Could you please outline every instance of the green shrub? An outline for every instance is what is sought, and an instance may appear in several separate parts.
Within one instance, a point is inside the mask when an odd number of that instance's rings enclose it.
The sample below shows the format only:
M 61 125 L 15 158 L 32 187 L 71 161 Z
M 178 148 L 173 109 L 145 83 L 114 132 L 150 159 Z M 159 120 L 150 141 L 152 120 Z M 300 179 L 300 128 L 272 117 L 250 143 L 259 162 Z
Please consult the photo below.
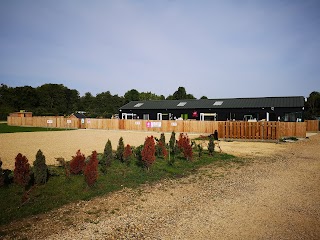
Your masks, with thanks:
M 103 154 L 101 161 L 101 169 L 103 173 L 107 173 L 107 170 L 111 165 L 113 157 L 112 146 L 111 142 L 108 138 L 108 140 L 105 146 Z
M 117 148 L 116 154 L 116 158 L 121 162 L 123 162 L 124 146 L 123 137 L 120 137 Z
M 47 177 L 48 166 L 47 168 L 45 157 L 40 149 L 39 149 L 36 155 L 36 159 L 33 164 L 34 168 L 33 169 L 35 181 L 36 184 L 42 184 L 46 183 L 48 175 Z
M 142 151 L 144 147 L 144 145 L 141 145 L 133 149 L 133 153 L 137 161 L 137 166 L 142 167 L 144 166 L 142 159 Z
M 174 130 L 171 134 L 171 136 L 169 142 L 169 153 L 168 164 L 172 166 L 173 165 L 175 161 L 175 157 L 179 150 L 178 149 L 177 140 L 176 142 L 175 134 Z
M 213 155 L 214 153 L 215 144 L 214 143 L 214 139 L 213 135 L 210 135 L 209 139 L 208 148 L 209 155 Z
M 4 175 L 2 167 L 2 163 L 3 165 L 1 158 L 0 159 L 0 187 L 4 185 Z
M 203 152 L 203 148 L 201 144 L 197 144 L 198 155 L 200 159 L 201 157 Z

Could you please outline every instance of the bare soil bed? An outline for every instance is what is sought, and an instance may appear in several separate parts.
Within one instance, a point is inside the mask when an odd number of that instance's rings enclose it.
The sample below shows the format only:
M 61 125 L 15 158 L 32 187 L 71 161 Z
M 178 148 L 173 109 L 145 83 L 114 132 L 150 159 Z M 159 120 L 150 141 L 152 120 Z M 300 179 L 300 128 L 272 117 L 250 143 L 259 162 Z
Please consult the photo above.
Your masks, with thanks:
M 238 163 L 218 165 L 214 164 L 201 169 L 197 173 L 184 178 L 172 180 L 164 180 L 154 185 L 146 185 L 134 190 L 125 188 L 115 193 L 93 199 L 89 201 L 83 201 L 67 205 L 51 212 L 32 217 L 0 227 L 0 231 L 8 233 L 3 239 L 158 239 L 320 239 L 320 133 L 305 140 L 294 143 L 277 144 L 273 143 L 229 142 L 220 142 L 221 150 L 251 159 Z M 131 143 L 123 134 L 126 143 L 132 144 L 140 138 L 135 132 Z M 53 140 L 50 147 L 54 148 L 55 143 Z M 103 139 L 102 148 L 108 136 Z M 141 136 L 142 142 L 145 136 Z

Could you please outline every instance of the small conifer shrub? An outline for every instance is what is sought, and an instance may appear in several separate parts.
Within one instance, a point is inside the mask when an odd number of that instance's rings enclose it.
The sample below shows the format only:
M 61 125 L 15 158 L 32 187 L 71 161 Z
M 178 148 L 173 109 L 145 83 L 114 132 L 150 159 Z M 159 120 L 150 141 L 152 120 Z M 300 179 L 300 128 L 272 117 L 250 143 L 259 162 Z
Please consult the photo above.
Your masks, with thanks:
M 123 158 L 125 163 L 128 165 L 130 165 L 131 160 L 132 156 L 133 153 L 130 145 L 128 144 L 127 144 L 124 150 Z
M 135 156 L 135 157 L 137 160 L 137 166 L 142 167 L 144 167 L 144 162 L 142 160 L 142 151 L 144 147 L 144 145 L 139 145 L 141 146 L 136 147 L 133 152 Z
M 166 158 L 168 154 L 168 152 L 167 152 L 165 144 L 161 141 L 158 141 L 157 144 L 156 148 L 158 153 L 156 154 L 160 157 L 162 157 Z
M 113 157 L 112 146 L 111 142 L 108 138 L 108 140 L 105 146 L 103 155 L 101 161 L 101 169 L 103 173 L 107 173 L 107 170 L 111 165 Z
M 33 170 L 34 174 L 35 182 L 37 184 L 42 184 L 46 183 L 47 179 L 48 167 L 47 168 L 45 157 L 40 149 L 39 149 L 36 155 L 36 159 L 33 164 L 34 168 Z
M 69 164 L 70 169 L 70 173 L 73 174 L 81 174 L 85 166 L 85 155 L 80 152 L 80 150 L 79 149 L 76 153 L 76 155 L 72 157 L 72 160 L 70 162 L 70 166 Z
M 0 187 L 4 185 L 4 177 L 5 179 L 2 167 L 2 163 L 3 165 L 1 158 L 0 159 Z
M 143 149 L 141 153 L 142 157 L 142 161 L 143 161 L 145 167 L 146 167 L 148 171 L 149 169 L 154 162 L 156 158 L 155 157 L 155 142 L 153 136 L 145 138 L 145 141 Z
M 209 138 L 208 149 L 209 155 L 213 155 L 214 153 L 215 144 L 214 143 L 214 136 L 212 135 L 211 134 Z
M 164 143 L 162 144 L 165 145 L 165 134 L 163 133 L 161 133 L 160 138 L 160 142 Z
M 19 185 L 24 187 L 29 183 L 30 177 L 30 166 L 28 162 L 28 159 L 20 153 L 16 156 L 15 161 L 14 178 L 14 182 Z
M 171 136 L 169 142 L 169 154 L 168 163 L 169 165 L 173 165 L 175 160 L 175 156 L 178 151 L 177 142 L 175 137 L 175 133 L 174 130 L 171 134 Z
M 84 170 L 85 180 L 89 187 L 91 187 L 96 183 L 98 176 L 98 167 L 97 152 L 95 151 L 93 151 L 89 161 L 86 165 Z
M 120 137 L 117 148 L 116 154 L 116 158 L 121 162 L 123 162 L 124 145 L 123 138 L 123 137 Z

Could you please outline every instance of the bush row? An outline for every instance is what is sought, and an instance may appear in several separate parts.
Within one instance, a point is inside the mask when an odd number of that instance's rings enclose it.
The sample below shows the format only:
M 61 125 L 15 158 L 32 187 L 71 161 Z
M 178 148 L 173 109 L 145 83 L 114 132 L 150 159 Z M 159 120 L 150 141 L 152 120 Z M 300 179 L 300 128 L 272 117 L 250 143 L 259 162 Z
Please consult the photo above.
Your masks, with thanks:
M 103 152 L 99 157 L 97 152 L 93 151 L 91 155 L 86 157 L 79 149 L 69 162 L 62 158 L 57 158 L 57 160 L 64 169 L 67 180 L 73 175 L 83 175 L 87 186 L 91 187 L 94 186 L 98 178 L 99 172 L 103 174 L 107 174 L 113 161 L 118 161 L 129 166 L 130 164 L 134 163 L 149 171 L 156 159 L 167 161 L 167 165 L 174 165 L 176 157 L 184 158 L 187 161 L 194 161 L 194 152 L 197 151 L 200 158 L 203 151 L 202 145 L 189 140 L 188 134 L 180 133 L 177 141 L 175 132 L 171 133 L 170 141 L 166 143 L 164 132 L 161 134 L 160 139 L 152 136 L 146 138 L 144 144 L 137 147 L 131 147 L 129 144 L 125 145 L 122 137 L 119 139 L 116 151 L 113 151 L 111 141 L 108 139 Z M 35 186 L 47 183 L 51 175 L 46 164 L 45 157 L 40 149 L 37 153 L 31 168 L 27 157 L 19 153 L 15 159 L 15 167 L 13 174 L 6 170 L 1 170 L 2 163 L 0 158 L 0 186 L 13 182 L 18 185 L 24 187 L 25 191 L 23 201 L 27 201 L 27 193 Z M 213 155 L 214 151 L 214 143 L 212 138 L 209 139 L 208 150 L 209 155 Z

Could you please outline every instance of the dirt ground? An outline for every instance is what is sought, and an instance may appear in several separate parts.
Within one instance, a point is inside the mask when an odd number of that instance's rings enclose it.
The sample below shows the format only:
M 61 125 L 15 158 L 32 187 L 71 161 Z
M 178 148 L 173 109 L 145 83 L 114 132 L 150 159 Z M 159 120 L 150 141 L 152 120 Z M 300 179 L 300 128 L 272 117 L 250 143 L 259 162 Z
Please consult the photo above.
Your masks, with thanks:
M 250 159 L 242 163 L 237 163 L 223 166 L 211 165 L 201 169 L 196 173 L 184 178 L 172 180 L 164 180 L 152 186 L 146 185 L 134 190 L 125 188 L 120 191 L 88 201 L 83 201 L 71 204 L 45 214 L 32 217 L 0 227 L 0 231 L 9 233 L 3 239 L 147 239 L 320 239 L 320 133 L 307 139 L 293 143 L 282 143 L 220 142 L 221 150 Z

